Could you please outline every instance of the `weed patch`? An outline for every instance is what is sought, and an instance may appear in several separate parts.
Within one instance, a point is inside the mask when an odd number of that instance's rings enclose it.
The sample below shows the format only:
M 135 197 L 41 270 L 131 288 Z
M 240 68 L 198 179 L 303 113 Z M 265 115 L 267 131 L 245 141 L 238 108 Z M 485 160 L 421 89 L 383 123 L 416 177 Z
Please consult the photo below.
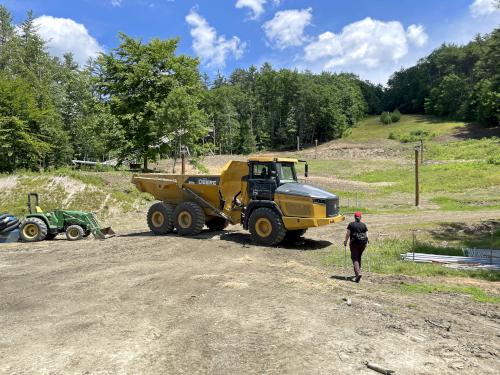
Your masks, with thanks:
M 435 138 L 435 133 L 426 130 L 419 129 L 408 132 L 410 133 L 393 132 L 389 133 L 388 138 L 394 140 L 398 140 L 403 143 L 416 142 L 423 140 L 429 140 Z
M 463 163 L 452 163 L 428 165 L 424 165 L 420 167 L 421 179 L 421 190 L 423 193 L 436 192 L 461 192 L 467 189 L 476 188 L 486 188 L 493 186 L 500 185 L 500 167 L 484 162 L 465 162 Z M 394 185 L 385 188 L 390 191 L 409 192 L 414 192 L 414 170 L 409 166 L 404 167 L 376 170 L 356 175 L 353 178 L 360 181 L 369 182 L 394 182 Z
M 424 293 L 454 293 L 470 295 L 475 301 L 482 302 L 493 303 L 497 304 L 500 303 L 500 297 L 490 295 L 486 293 L 481 289 L 476 287 L 470 286 L 453 286 L 442 284 L 422 284 L 424 283 L 415 284 L 401 283 L 400 288 L 403 292 L 411 294 Z
M 366 272 L 370 264 L 371 271 L 376 273 L 393 275 L 422 276 L 435 276 L 468 277 L 482 279 L 490 281 L 500 281 L 500 272 L 484 270 L 459 270 L 448 268 L 438 264 L 422 263 L 417 263 L 409 261 L 404 261 L 400 259 L 400 254 L 412 251 L 412 243 L 410 240 L 388 239 L 390 240 L 373 241 L 369 244 L 363 256 L 363 268 Z M 324 258 L 325 264 L 330 265 L 334 265 L 340 267 L 344 266 L 344 251 L 343 247 L 332 247 L 331 253 Z M 457 255 L 458 248 L 443 250 L 448 255 Z M 349 270 L 351 270 L 351 263 L 348 248 L 347 253 L 346 262 Z M 436 252 L 436 247 L 431 249 Z M 425 251 L 425 247 L 419 249 Z
M 486 161 L 490 164 L 496 165 L 500 164 L 500 156 L 498 156 L 498 150 L 500 147 L 500 139 L 495 137 L 491 138 L 485 138 L 478 140 L 472 139 L 468 140 L 443 143 L 431 143 L 426 145 L 426 157 L 433 160 L 481 160 Z

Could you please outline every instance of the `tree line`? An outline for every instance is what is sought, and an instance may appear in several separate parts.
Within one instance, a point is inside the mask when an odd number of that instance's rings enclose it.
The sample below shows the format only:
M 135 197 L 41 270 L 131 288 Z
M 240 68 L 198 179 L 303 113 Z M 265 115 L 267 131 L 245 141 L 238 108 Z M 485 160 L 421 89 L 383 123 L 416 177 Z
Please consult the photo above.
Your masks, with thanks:
M 388 110 L 397 108 L 404 113 L 422 113 L 464 121 L 477 122 L 487 126 L 500 126 L 500 28 L 496 28 L 492 33 L 484 35 L 477 35 L 472 41 L 465 45 L 444 44 L 422 59 L 413 67 L 395 72 L 389 80 L 384 94 L 383 105 Z
M 295 147 L 298 139 L 301 145 L 313 144 L 316 139 L 321 142 L 343 137 L 364 116 L 398 109 L 405 113 L 424 113 L 477 121 L 487 124 L 498 124 L 499 107 L 498 30 L 489 35 L 479 37 L 465 46 L 443 46 L 411 68 L 397 72 L 390 79 L 387 88 L 364 81 L 352 74 L 314 73 L 287 69 L 276 70 L 267 62 L 259 68 L 236 69 L 227 77 L 219 74 L 213 79 L 200 73 L 198 59 L 177 53 L 179 39 L 141 41 L 121 33 L 119 46 L 80 67 L 69 53 L 60 58 L 49 55 L 45 41 L 37 34 L 36 22 L 31 11 L 20 25 L 15 25 L 8 10 L 0 5 L 0 172 L 9 172 L 21 169 L 37 170 L 66 165 L 73 159 L 101 161 L 113 158 L 119 161 L 140 160 L 147 170 L 148 161 L 169 157 L 178 158 L 181 146 L 186 146 L 193 156 L 210 153 L 246 153 L 266 149 L 283 149 Z

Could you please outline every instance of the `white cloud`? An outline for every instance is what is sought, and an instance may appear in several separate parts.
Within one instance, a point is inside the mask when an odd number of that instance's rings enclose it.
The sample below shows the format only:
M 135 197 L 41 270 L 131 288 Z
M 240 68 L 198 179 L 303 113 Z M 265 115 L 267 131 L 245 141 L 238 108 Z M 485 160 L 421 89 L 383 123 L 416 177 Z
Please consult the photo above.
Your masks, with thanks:
M 233 55 L 238 60 L 243 54 L 246 44 L 240 41 L 239 37 L 234 36 L 228 41 L 224 35 L 218 35 L 215 29 L 208 24 L 208 22 L 193 9 L 186 17 L 186 21 L 191 27 L 190 33 L 193 39 L 192 46 L 195 52 L 208 67 L 224 67 L 226 59 L 229 55 Z
M 319 35 L 317 39 L 309 44 L 304 49 L 306 62 L 322 62 L 322 68 L 328 70 L 349 66 L 350 69 L 356 66 L 375 68 L 387 63 L 392 64 L 398 61 L 408 53 L 408 42 L 421 46 L 427 41 L 427 36 L 422 26 L 411 25 L 406 33 L 401 23 L 396 21 L 384 22 L 368 18 L 346 25 L 339 34 L 328 32 Z
M 38 33 L 47 43 L 48 48 L 52 55 L 60 56 L 69 52 L 73 53 L 75 59 L 80 65 L 84 65 L 90 57 L 95 58 L 103 49 L 94 37 L 90 35 L 86 27 L 82 24 L 78 23 L 71 19 L 67 18 L 58 18 L 44 15 L 33 20 L 38 28 Z
M 111 0 L 111 2 L 112 6 L 117 7 L 121 6 L 122 0 Z
M 497 1 L 493 0 L 475 0 L 469 7 L 469 9 L 473 17 L 477 18 L 480 17 L 487 16 L 494 13 L 499 12 L 499 10 L 495 3 Z
M 312 8 L 306 8 L 308 9 L 296 10 L 287 10 L 277 12 L 273 18 L 262 25 L 267 38 L 272 45 L 280 49 L 292 46 L 298 46 L 303 44 L 307 39 L 304 34 L 304 29 L 311 23 L 312 17 Z
M 410 42 L 415 45 L 419 47 L 423 46 L 427 43 L 428 39 L 428 35 L 425 33 L 425 29 L 422 25 L 418 25 L 412 24 L 407 29 L 407 37 Z
M 251 13 L 251 19 L 255 19 L 254 20 L 259 18 L 261 14 L 263 14 L 265 10 L 264 7 L 266 0 L 238 0 L 235 5 L 235 7 L 241 9 L 246 7 L 250 9 Z

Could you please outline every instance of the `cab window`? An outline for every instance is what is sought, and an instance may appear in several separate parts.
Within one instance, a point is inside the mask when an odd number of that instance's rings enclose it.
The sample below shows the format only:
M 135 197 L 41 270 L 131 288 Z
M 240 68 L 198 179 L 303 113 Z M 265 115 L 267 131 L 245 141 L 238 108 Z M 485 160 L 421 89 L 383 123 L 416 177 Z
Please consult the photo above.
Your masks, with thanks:
M 260 179 L 269 179 L 271 178 L 270 169 L 271 164 L 258 163 L 254 163 L 253 166 L 253 170 L 252 172 L 253 178 Z
M 279 174 L 280 182 L 282 184 L 284 183 L 297 182 L 297 179 L 294 164 L 292 163 L 279 163 L 277 166 Z

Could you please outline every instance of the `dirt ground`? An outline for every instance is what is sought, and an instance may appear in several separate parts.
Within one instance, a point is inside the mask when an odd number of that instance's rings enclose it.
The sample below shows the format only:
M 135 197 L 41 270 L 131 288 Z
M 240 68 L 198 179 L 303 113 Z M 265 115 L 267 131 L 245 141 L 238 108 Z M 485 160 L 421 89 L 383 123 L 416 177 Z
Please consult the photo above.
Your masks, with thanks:
M 267 248 L 252 245 L 248 234 L 235 225 L 222 232 L 204 232 L 196 238 L 150 235 L 144 222 L 145 212 L 111 222 L 120 235 L 103 242 L 91 239 L 68 243 L 64 238 L 33 244 L 11 244 L 0 247 L 0 374 L 251 374 L 274 373 L 311 374 L 375 374 L 363 364 L 368 360 L 401 374 L 497 374 L 500 370 L 500 313 L 498 305 L 475 302 L 468 296 L 457 294 L 402 294 L 397 287 L 400 282 L 412 280 L 401 276 L 383 276 L 366 273 L 361 284 L 341 280 L 350 270 L 327 268 L 321 261 L 331 251 L 343 251 L 336 244 L 340 243 L 345 224 L 309 230 L 304 241 L 282 248 Z M 444 220 L 439 213 L 420 215 L 366 216 L 372 234 L 388 233 L 393 224 Z M 498 212 L 468 214 L 469 222 L 499 216 Z M 489 282 L 488 289 L 499 291 L 498 285 Z M 464 220 L 447 214 L 446 221 Z M 449 329 L 433 326 L 431 321 Z

